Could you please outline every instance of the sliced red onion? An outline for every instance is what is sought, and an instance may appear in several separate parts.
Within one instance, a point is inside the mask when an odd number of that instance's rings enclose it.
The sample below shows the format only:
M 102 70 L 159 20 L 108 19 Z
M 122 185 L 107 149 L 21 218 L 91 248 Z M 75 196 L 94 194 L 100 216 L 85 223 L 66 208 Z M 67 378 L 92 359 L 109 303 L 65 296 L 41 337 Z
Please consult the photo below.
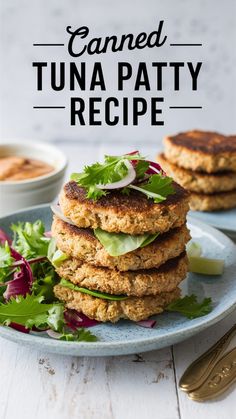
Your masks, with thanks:
M 5 244 L 6 241 L 10 246 L 12 242 L 12 241 L 8 235 L 1 229 L 0 230 L 0 242 L 1 244 Z
M 99 189 L 104 189 L 108 190 L 124 188 L 130 184 L 135 180 L 136 174 L 135 170 L 133 166 L 128 160 L 124 160 L 124 164 L 125 164 L 128 170 L 128 172 L 126 176 L 122 179 L 119 181 L 111 183 L 103 184 L 98 184 L 95 186 Z
M 85 315 L 83 313 L 79 313 L 75 310 L 71 309 L 67 309 L 64 313 L 64 317 L 67 324 L 71 329 L 75 330 L 78 328 L 88 327 L 92 327 L 98 324 L 99 324 L 99 322 L 95 320 L 89 318 Z
M 51 238 L 52 236 L 52 232 L 50 231 L 48 231 L 44 233 L 44 236 L 48 238 Z
M 132 155 L 130 156 L 134 155 L 139 154 L 139 150 L 135 150 L 135 151 L 128 153 L 124 154 L 127 155 Z
M 62 334 L 55 331 L 51 329 L 47 330 L 46 332 L 51 338 L 56 339 L 61 339 L 59 338 L 63 335 Z
M 135 323 L 138 324 L 136 325 L 146 328 L 153 328 L 156 324 L 156 320 L 152 320 L 146 319 L 148 320 L 143 320 Z
M 59 218 L 63 221 L 69 224 L 74 225 L 75 225 L 70 219 L 65 216 L 64 215 L 61 210 L 59 205 L 52 204 L 51 207 L 52 212 Z

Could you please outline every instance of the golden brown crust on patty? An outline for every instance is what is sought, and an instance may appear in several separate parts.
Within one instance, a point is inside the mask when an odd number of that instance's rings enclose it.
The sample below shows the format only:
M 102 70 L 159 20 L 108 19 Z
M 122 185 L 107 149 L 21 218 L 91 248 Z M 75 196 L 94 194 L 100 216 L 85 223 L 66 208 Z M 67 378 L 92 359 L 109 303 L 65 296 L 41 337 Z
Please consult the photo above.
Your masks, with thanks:
M 226 136 L 213 132 L 207 132 L 195 130 L 177 134 L 179 135 L 169 136 L 164 139 L 165 155 L 169 161 L 181 167 L 195 171 L 201 171 L 209 173 L 213 173 L 221 171 L 236 171 L 236 136 Z
M 190 240 L 190 235 L 186 225 L 179 227 L 159 236 L 155 241 L 147 246 L 135 250 L 126 254 L 116 257 L 110 256 L 102 245 L 94 235 L 92 230 L 88 229 L 81 229 L 65 222 L 54 216 L 52 227 L 52 234 L 56 239 L 57 247 L 69 256 L 76 258 L 93 265 L 111 268 L 116 268 L 121 271 L 157 268 L 168 260 L 179 255 L 184 251 L 186 243 Z
M 111 301 L 98 298 L 76 291 L 67 288 L 59 285 L 54 287 L 54 292 L 57 298 L 65 302 L 66 307 L 76 310 L 83 313 L 90 318 L 103 322 L 109 321 L 114 323 L 121 319 L 129 319 L 133 321 L 138 321 L 143 320 L 153 315 L 161 313 L 168 304 L 180 297 L 180 291 L 178 288 L 171 292 L 159 294 L 158 296 L 148 296 L 140 298 L 136 297 L 130 297 L 122 301 Z
M 136 296 L 155 295 L 164 292 L 169 292 L 176 288 L 181 281 L 186 278 L 188 267 L 188 260 L 185 252 L 176 258 L 170 260 L 157 269 L 153 269 L 121 272 L 116 269 L 103 268 L 84 263 L 75 258 L 64 261 L 56 270 L 59 276 L 64 278 L 81 287 L 110 294 L 120 295 L 124 294 L 130 296 Z
M 216 193 L 211 195 L 196 193 L 191 193 L 190 204 L 190 206 L 191 210 L 200 211 L 214 211 L 230 209 L 236 207 L 236 190 L 228 192 Z
M 212 194 L 212 193 L 230 191 L 236 189 L 236 172 L 220 172 L 213 174 L 191 171 L 193 170 L 184 169 L 172 163 L 167 159 L 163 153 L 157 156 L 157 161 L 162 167 L 164 171 L 183 187 L 187 190 L 199 193 Z
M 129 234 L 142 234 L 146 232 L 152 233 L 168 231 L 171 228 L 178 227 L 184 224 L 189 206 L 188 201 L 188 193 L 180 186 L 174 183 L 175 193 L 171 195 L 163 202 L 156 205 L 152 199 L 148 199 L 144 194 L 132 190 L 128 196 L 118 191 L 113 191 L 106 196 L 101 198 L 96 201 L 86 198 L 86 191 L 72 181 L 66 184 L 60 196 L 60 204 L 62 211 L 66 217 L 70 218 L 78 227 L 87 228 L 95 228 L 99 227 L 104 230 L 110 232 L 123 232 Z

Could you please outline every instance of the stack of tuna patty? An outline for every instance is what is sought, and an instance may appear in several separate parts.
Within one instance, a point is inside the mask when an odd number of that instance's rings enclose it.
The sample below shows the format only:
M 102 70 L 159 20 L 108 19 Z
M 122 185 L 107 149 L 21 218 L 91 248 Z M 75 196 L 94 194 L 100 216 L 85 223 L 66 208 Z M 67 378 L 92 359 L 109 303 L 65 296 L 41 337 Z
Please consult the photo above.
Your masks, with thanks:
M 191 210 L 208 211 L 213 211 L 227 209 L 236 207 L 236 136 L 226 136 L 212 132 L 207 132 L 195 130 L 164 138 L 164 153 L 156 157 L 158 161 L 169 176 L 172 176 L 178 183 L 191 192 L 190 203 Z
M 189 207 L 188 202 L 188 193 L 177 184 L 173 183 L 175 193 L 168 196 L 165 201 L 157 204 L 142 193 L 132 190 L 128 196 L 117 190 L 112 192 L 96 201 L 86 198 L 86 190 L 73 181 L 69 181 L 65 186 L 60 196 L 60 208 L 65 217 L 71 220 L 73 225 L 55 215 L 52 227 L 52 234 L 56 239 L 57 247 L 69 257 L 57 269 L 58 274 L 63 280 L 54 288 L 55 296 L 64 302 L 67 307 L 78 311 L 93 319 L 104 322 L 108 321 L 115 322 L 122 318 L 138 321 L 162 312 L 167 305 L 180 297 L 179 283 L 186 277 L 188 265 L 185 247 L 190 238 L 186 223 L 186 215 Z M 98 228 L 110 233 L 121 233 L 131 235 L 152 234 L 159 233 L 158 237 L 150 244 L 119 256 L 111 256 L 96 237 L 93 230 Z

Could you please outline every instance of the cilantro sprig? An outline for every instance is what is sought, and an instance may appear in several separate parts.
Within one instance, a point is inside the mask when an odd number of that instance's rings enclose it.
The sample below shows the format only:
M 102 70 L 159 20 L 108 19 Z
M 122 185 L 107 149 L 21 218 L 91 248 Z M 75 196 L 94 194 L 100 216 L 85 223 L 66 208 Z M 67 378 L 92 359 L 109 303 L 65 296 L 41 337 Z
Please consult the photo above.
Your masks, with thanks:
M 173 180 L 172 178 L 159 174 L 155 174 L 151 176 L 150 176 L 147 182 L 145 183 L 139 184 L 139 186 L 133 185 L 129 185 L 128 187 L 129 189 L 133 189 L 143 193 L 149 198 L 153 199 L 155 203 L 159 203 L 165 200 L 166 200 L 167 196 L 168 196 L 175 193 L 175 191 L 172 184 Z
M 127 175 L 128 171 L 127 164 L 126 166 L 125 161 L 135 160 L 139 161 L 144 161 L 144 158 L 139 155 L 141 154 L 137 154 L 133 155 L 111 156 L 106 155 L 104 159 L 104 163 L 95 163 L 90 166 L 85 166 L 83 173 L 73 173 L 71 176 L 71 180 L 73 180 L 83 187 L 87 190 L 87 198 L 96 200 L 107 194 L 106 190 L 99 189 L 97 186 L 99 184 L 104 184 L 116 182 L 122 179 Z M 144 167 L 143 165 L 139 167 L 140 175 L 143 173 Z
M 177 312 L 185 316 L 190 319 L 192 319 L 206 315 L 212 311 L 212 302 L 211 298 L 205 298 L 201 303 L 197 302 L 197 298 L 196 295 L 192 294 L 192 295 L 181 298 L 169 304 L 166 308 L 167 311 L 176 312 Z
M 86 197 L 90 199 L 96 200 L 108 194 L 110 192 L 104 188 L 97 187 L 100 185 L 104 185 L 117 182 L 125 178 L 128 172 L 127 161 L 131 161 L 135 168 L 136 176 L 135 181 L 121 189 L 121 193 L 129 195 L 131 189 L 136 190 L 144 194 L 149 198 L 153 199 L 155 203 L 159 203 L 165 200 L 168 195 L 175 193 L 172 183 L 173 182 L 172 178 L 165 176 L 161 173 L 148 175 L 147 172 L 150 163 L 138 153 L 119 156 L 105 156 L 104 163 L 96 163 L 89 166 L 85 166 L 83 173 L 73 173 L 70 180 L 74 180 L 80 186 L 86 189 L 87 193 Z

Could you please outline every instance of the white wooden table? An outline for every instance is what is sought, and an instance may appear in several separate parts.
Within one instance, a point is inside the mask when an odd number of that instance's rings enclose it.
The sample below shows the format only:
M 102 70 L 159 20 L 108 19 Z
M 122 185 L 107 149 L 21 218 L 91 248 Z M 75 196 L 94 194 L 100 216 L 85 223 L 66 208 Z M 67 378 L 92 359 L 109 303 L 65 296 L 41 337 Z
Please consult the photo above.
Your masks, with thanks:
M 201 418 L 216 419 L 236 419 L 235 402 L 236 388 L 234 387 L 218 400 L 204 403 L 199 403 L 189 400 L 187 396 L 178 389 L 178 380 L 188 365 L 225 333 L 236 320 L 235 312 L 218 324 L 188 340 L 175 346 L 143 354 L 119 357 L 97 358 L 84 358 L 69 357 L 43 353 L 0 339 L 0 419 L 55 419 L 70 419 L 74 418 L 91 419 L 180 419 L 197 419 Z M 134 144 L 128 147 L 111 145 L 87 146 L 78 143 L 58 144 L 67 154 L 70 160 L 69 171 L 79 170 L 84 163 L 88 163 L 100 158 L 105 153 L 114 153 L 130 151 L 138 146 Z M 138 147 L 141 151 L 154 157 L 156 151 L 156 147 L 143 145 Z M 236 339 L 231 345 L 236 346 Z

